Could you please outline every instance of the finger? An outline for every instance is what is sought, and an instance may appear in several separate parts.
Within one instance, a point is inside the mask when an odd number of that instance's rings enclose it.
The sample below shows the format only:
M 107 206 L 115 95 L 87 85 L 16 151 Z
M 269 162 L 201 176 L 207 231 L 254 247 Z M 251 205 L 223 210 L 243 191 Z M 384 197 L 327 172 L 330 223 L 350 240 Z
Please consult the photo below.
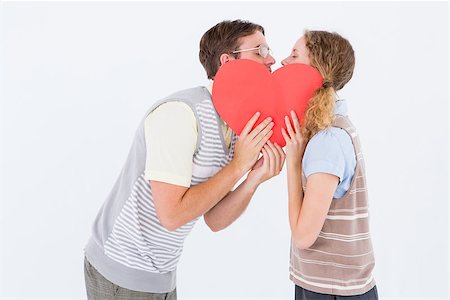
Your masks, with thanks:
M 282 147 L 276 143 L 274 144 L 276 148 L 280 154 L 280 157 L 284 158 L 285 157 L 285 153 Z
M 270 138 L 272 136 L 273 132 L 271 129 L 267 134 L 263 135 L 264 134 L 263 132 L 253 140 L 255 147 L 258 147 L 256 148 L 261 149 L 267 142 Z
M 275 155 L 270 147 L 266 144 L 265 146 L 264 144 L 264 148 L 267 152 L 268 157 L 269 155 L 269 172 L 270 176 L 274 176 L 273 175 L 275 171 Z
M 291 138 L 294 139 L 295 135 L 295 134 L 291 125 L 291 124 L 290 120 L 288 116 L 285 116 L 285 122 L 287 129 L 288 132 Z
M 270 148 L 272 153 L 273 153 L 274 157 L 273 166 L 273 170 L 271 171 L 275 172 L 271 174 L 276 174 L 279 166 L 279 154 L 278 152 L 271 141 L 269 140 L 268 139 L 267 144 Z
M 243 129 L 240 135 L 245 137 L 246 136 L 247 136 L 249 132 L 250 132 L 257 121 L 260 115 L 260 112 L 256 112 L 253 116 L 247 123 Z
M 263 158 L 263 166 L 262 166 L 265 171 L 267 171 L 269 169 L 270 165 L 270 160 L 269 156 L 267 152 L 264 148 L 262 148 Z
M 252 140 L 259 134 L 270 126 L 274 127 L 273 126 L 273 122 L 271 122 L 272 118 L 270 117 L 268 117 L 251 131 L 248 135 L 248 137 L 251 141 Z
M 275 155 L 273 151 L 267 143 L 264 147 L 264 148 L 267 152 L 269 156 L 270 160 L 269 169 L 269 173 L 272 177 L 275 173 L 276 167 L 276 162 Z
M 267 144 L 271 149 L 274 154 L 275 163 L 274 164 L 274 169 L 275 173 L 273 174 L 278 174 L 279 166 L 281 161 L 280 158 L 280 154 L 275 147 L 273 143 L 269 140 L 268 139 Z
M 300 131 L 300 123 L 298 118 L 294 110 L 291 110 L 291 116 L 293 121 L 295 132 L 298 134 Z
M 280 155 L 280 162 L 279 167 L 279 171 L 280 173 L 283 168 L 286 156 L 286 155 L 282 148 L 276 143 L 275 142 L 275 147 Z
M 281 146 L 276 143 L 274 143 L 274 146 L 278 152 L 281 158 L 282 158 L 286 155 L 285 154 Z
M 267 136 L 274 126 L 274 122 L 271 122 L 256 135 L 254 137 L 251 141 L 251 143 L 255 146 L 259 144 L 260 144 L 261 140 L 264 140 Z M 270 137 L 268 137 L 263 143 L 262 145 L 258 146 L 260 150 L 263 146 Z M 249 135 L 248 138 L 250 139 L 252 134 L 256 132 L 255 131 L 254 129 Z
M 281 129 L 283 137 L 286 143 L 287 144 L 291 143 L 291 139 L 290 138 L 286 132 L 286 131 L 283 127 L 282 130 Z

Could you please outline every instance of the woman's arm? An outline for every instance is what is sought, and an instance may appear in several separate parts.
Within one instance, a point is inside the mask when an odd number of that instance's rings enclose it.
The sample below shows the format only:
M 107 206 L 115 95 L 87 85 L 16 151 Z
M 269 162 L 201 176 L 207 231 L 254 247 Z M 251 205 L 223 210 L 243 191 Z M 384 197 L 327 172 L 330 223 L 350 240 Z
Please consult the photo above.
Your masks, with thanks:
M 307 183 L 304 197 L 302 202 L 298 205 L 299 201 L 294 197 L 291 198 L 291 194 L 289 191 L 289 214 L 295 214 L 298 216 L 296 221 L 291 228 L 293 239 L 296 246 L 301 249 L 309 248 L 316 240 L 322 228 L 328 212 L 335 191 L 339 181 L 337 176 L 325 173 L 316 173 L 309 176 Z M 301 180 L 299 185 L 301 186 Z
M 289 213 L 289 222 L 294 242 L 297 248 L 304 249 L 310 247 L 316 240 L 325 221 L 334 193 L 339 182 L 339 178 L 337 176 L 325 173 L 316 173 L 309 176 L 304 195 L 302 185 L 302 161 L 304 152 L 306 147 L 306 143 L 300 133 L 300 125 L 295 112 L 291 111 L 291 115 L 293 123 L 293 128 L 288 116 L 285 117 L 287 131 L 283 128 L 282 133 L 286 143 L 286 158 L 288 182 L 288 193 L 289 203 L 288 207 Z

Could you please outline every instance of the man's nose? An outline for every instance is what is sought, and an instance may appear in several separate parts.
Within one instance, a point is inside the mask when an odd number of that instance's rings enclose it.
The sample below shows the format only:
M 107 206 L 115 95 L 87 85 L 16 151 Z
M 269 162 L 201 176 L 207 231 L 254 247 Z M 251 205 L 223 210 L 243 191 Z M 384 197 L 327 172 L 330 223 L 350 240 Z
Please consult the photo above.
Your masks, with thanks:
M 269 66 L 270 66 L 274 64 L 275 64 L 276 60 L 275 62 L 274 56 L 273 58 L 270 54 L 265 58 L 265 64 Z
M 283 59 L 281 62 L 281 63 L 283 66 L 287 65 L 287 63 L 286 59 Z

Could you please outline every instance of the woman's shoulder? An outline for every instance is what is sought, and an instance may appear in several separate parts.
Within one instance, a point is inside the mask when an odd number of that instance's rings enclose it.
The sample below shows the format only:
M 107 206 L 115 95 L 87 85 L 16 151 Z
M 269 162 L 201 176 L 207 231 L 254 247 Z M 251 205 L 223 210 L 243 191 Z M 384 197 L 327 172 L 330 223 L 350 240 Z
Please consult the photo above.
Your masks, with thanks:
M 313 155 L 326 156 L 330 156 L 337 157 L 342 156 L 347 158 L 351 158 L 354 154 L 354 148 L 352 140 L 349 134 L 344 130 L 340 128 L 334 127 L 330 127 L 320 131 L 312 137 L 307 146 L 307 152 L 312 153 L 316 153 Z
M 318 143 L 322 144 L 323 143 L 332 143 L 345 144 L 352 143 L 349 135 L 344 129 L 332 126 L 320 131 L 313 136 L 310 141 L 310 143 L 316 144 Z

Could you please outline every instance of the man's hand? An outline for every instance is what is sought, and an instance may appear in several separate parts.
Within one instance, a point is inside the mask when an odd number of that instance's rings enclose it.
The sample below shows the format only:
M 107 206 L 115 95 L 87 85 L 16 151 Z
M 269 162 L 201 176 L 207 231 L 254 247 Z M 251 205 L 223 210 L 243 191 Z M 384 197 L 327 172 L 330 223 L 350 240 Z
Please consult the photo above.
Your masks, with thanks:
M 162 225 L 168 230 L 172 231 L 192 220 L 206 213 L 205 220 L 210 227 L 215 231 L 222 229 L 232 223 L 242 212 L 248 204 L 254 192 L 253 188 L 248 185 L 242 185 L 233 192 L 229 192 L 240 178 L 254 166 L 262 149 L 272 134 L 273 124 L 269 118 L 251 130 L 261 114 L 257 113 L 250 120 L 244 128 L 235 146 L 235 157 L 230 163 L 208 180 L 197 185 L 188 188 L 155 181 L 150 182 L 158 217 Z M 275 153 L 266 151 L 268 167 L 255 170 L 252 176 L 256 183 L 265 179 L 272 170 L 276 173 L 276 162 L 271 169 L 271 154 L 275 163 Z
M 229 164 L 238 170 L 244 175 L 248 171 L 254 166 L 262 149 L 273 133 L 272 129 L 274 124 L 270 117 L 266 119 L 252 130 L 252 129 L 261 114 L 258 111 L 248 122 L 242 131 L 235 146 L 235 151 L 234 158 Z
M 269 139 L 262 149 L 263 156 L 257 161 L 248 175 L 247 180 L 250 184 L 256 188 L 260 184 L 269 179 L 279 174 L 283 167 L 285 160 L 286 155 L 282 149 L 277 143 L 273 144 Z

